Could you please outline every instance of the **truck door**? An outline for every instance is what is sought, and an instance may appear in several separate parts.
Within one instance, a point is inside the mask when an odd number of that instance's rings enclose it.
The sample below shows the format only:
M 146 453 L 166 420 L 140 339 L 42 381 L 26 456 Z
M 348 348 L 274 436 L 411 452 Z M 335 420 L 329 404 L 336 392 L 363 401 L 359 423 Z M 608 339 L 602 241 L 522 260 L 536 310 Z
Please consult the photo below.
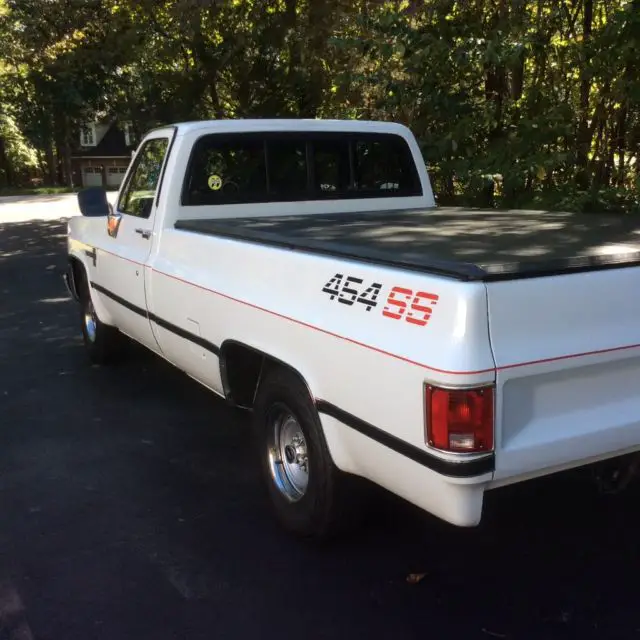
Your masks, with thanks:
M 103 244 L 99 253 L 94 287 L 100 294 L 118 328 L 154 351 L 159 351 L 148 317 L 145 286 L 145 267 L 151 251 L 154 237 L 154 224 L 156 216 L 158 188 L 170 143 L 174 132 L 173 127 L 155 131 L 148 135 L 138 151 L 118 197 L 115 209 L 108 221 L 107 239 Z

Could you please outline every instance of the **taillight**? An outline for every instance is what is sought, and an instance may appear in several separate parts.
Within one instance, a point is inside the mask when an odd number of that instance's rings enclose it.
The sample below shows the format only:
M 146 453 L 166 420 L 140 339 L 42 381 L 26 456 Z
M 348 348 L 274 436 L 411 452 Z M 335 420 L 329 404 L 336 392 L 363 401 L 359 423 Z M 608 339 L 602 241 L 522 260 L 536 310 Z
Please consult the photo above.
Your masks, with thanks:
M 425 434 L 426 442 L 431 446 L 448 452 L 488 452 L 493 450 L 494 444 L 494 387 L 486 387 L 471 389 L 444 389 L 428 385 L 425 388 L 426 416 Z

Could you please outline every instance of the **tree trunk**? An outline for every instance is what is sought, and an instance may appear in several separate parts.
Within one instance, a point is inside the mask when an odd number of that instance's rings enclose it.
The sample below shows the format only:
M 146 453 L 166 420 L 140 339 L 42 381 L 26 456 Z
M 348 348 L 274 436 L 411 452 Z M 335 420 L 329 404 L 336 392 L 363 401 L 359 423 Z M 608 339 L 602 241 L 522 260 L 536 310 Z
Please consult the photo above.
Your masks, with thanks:
M 525 70 L 525 62 L 526 58 L 524 48 L 518 58 L 517 62 L 512 69 L 511 78 L 511 94 L 514 101 L 519 101 L 523 94 Z
M 195 65 L 203 80 L 208 89 L 208 93 L 210 98 L 214 117 L 218 119 L 224 118 L 226 114 L 222 106 L 218 90 L 218 75 L 219 61 L 214 58 L 203 35 L 199 22 L 194 22 L 193 27 L 194 31 L 191 44 L 194 54 Z
M 70 128 L 70 123 L 67 117 L 64 121 L 63 159 L 65 185 L 72 190 L 74 186 L 73 181 L 73 176 L 71 162 L 71 146 L 70 137 L 71 133 Z
M 583 66 L 581 70 L 581 76 L 579 106 L 579 118 L 576 162 L 578 171 L 577 180 L 578 184 L 585 189 L 589 187 L 588 166 L 588 158 L 592 137 L 589 131 L 589 99 L 591 84 L 589 69 L 591 57 L 589 51 L 592 31 L 594 0 L 584 0 L 583 7 L 583 49 L 584 53 Z
M 495 140 L 502 137 L 504 130 L 504 104 L 506 96 L 508 92 L 507 71 L 505 64 L 501 61 L 495 64 L 485 63 L 485 100 L 490 103 L 493 103 L 493 112 L 494 124 L 488 133 L 489 140 Z M 509 11 L 507 3 L 503 0 L 501 0 L 496 10 L 491 19 L 490 33 L 492 38 L 508 21 Z
M 72 189 L 74 188 L 72 167 L 71 164 L 71 147 L 68 136 L 65 140 L 63 159 L 64 166 L 65 180 L 65 184 L 68 188 Z
M 324 2 L 313 2 L 309 5 L 306 29 L 307 34 L 306 41 L 305 59 L 303 63 L 306 68 L 306 80 L 303 91 L 298 94 L 299 116 L 306 118 L 314 118 L 318 115 L 318 111 L 322 105 L 324 96 L 329 84 L 328 76 L 323 65 L 323 59 L 327 45 L 327 41 L 333 30 L 339 7 L 339 0 L 324 0 Z
M 55 160 L 54 164 L 55 168 L 55 175 L 54 184 L 62 185 L 67 183 L 66 182 L 64 159 L 64 149 L 65 143 L 64 139 L 65 131 L 65 126 L 64 119 L 60 113 L 55 113 L 53 119 L 55 142 Z
M 615 178 L 614 181 L 620 187 L 624 186 L 625 182 L 626 162 L 625 163 L 626 147 L 626 132 L 628 109 L 628 101 L 625 101 L 619 112 L 616 125 L 616 135 L 615 146 L 611 147 L 616 149 L 618 156 L 618 164 L 617 171 L 614 163 L 613 169 Z
M 53 142 L 50 138 L 46 143 L 44 151 L 45 156 L 46 174 L 48 183 L 52 186 L 57 186 L 57 180 L 56 171 L 54 149 Z
M 6 143 L 4 137 L 0 135 L 0 186 L 10 187 L 14 186 L 14 179 L 12 167 L 6 152 Z

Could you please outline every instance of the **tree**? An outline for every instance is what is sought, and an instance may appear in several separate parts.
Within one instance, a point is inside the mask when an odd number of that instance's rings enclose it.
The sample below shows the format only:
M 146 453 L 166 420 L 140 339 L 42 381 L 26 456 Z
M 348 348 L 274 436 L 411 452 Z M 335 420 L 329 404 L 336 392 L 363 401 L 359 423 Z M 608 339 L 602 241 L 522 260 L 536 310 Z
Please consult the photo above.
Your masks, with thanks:
M 640 38 L 640 0 L 406 0 L 39 0 L 0 0 L 0 35 L 5 46 L 5 73 L 0 102 L 52 174 L 59 158 L 67 166 L 71 131 L 96 113 L 115 114 L 133 122 L 138 134 L 157 124 L 191 119 L 266 116 L 376 118 L 406 122 L 418 136 L 440 200 L 489 204 L 592 208 L 637 208 L 638 156 L 640 140 L 640 79 L 635 60 Z

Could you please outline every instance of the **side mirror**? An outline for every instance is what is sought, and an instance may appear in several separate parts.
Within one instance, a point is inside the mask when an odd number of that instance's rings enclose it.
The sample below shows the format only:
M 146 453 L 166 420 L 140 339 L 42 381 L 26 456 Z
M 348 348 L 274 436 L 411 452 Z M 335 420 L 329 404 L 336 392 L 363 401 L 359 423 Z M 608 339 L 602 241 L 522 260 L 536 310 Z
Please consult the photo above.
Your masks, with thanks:
M 78 192 L 77 196 L 79 208 L 83 216 L 90 217 L 99 217 L 109 215 L 110 210 L 106 190 L 102 187 L 88 187 Z

